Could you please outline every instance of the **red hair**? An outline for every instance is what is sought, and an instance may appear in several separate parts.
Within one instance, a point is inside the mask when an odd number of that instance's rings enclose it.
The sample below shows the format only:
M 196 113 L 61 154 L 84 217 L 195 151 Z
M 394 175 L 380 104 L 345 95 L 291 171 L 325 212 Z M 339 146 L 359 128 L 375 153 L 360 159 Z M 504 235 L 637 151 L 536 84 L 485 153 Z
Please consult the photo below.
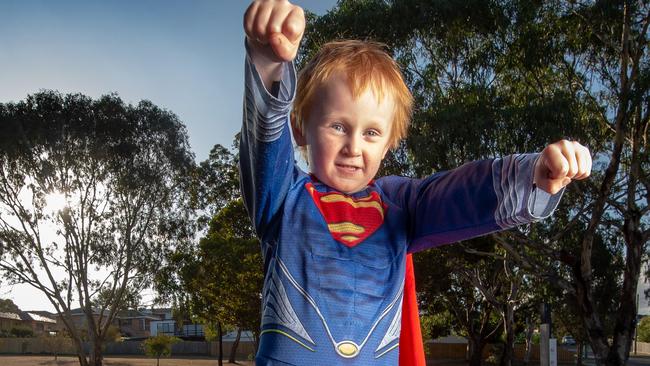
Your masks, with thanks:
M 395 114 L 391 125 L 390 148 L 396 148 L 406 135 L 412 112 L 413 98 L 404 81 L 398 65 L 395 61 L 385 50 L 385 46 L 375 42 L 368 42 L 352 40 L 330 42 L 321 47 L 319 51 L 299 73 L 296 95 L 292 117 L 292 126 L 303 132 L 305 123 L 308 118 L 313 97 L 317 88 L 325 82 L 335 73 L 342 73 L 347 76 L 348 84 L 354 99 L 358 97 L 370 87 L 380 103 L 385 96 L 393 97 L 395 105 Z

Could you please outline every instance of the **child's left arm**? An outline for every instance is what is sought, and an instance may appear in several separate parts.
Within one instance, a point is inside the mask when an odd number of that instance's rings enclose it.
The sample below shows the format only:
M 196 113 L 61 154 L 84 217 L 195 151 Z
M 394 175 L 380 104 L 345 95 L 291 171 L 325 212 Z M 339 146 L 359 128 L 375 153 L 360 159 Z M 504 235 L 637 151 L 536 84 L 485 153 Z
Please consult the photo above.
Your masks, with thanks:
M 574 179 L 583 179 L 590 175 L 592 161 L 588 149 L 578 143 L 564 140 L 549 145 L 540 154 L 515 154 L 498 158 L 471 162 L 452 170 L 439 172 L 422 179 L 413 179 L 402 177 L 385 177 L 377 180 L 376 184 L 381 188 L 385 197 L 403 210 L 409 233 L 409 252 L 415 252 L 432 247 L 463 240 L 543 219 L 552 214 L 562 195 L 563 188 Z
M 591 155 L 588 148 L 575 141 L 561 140 L 547 146 L 542 152 L 536 164 L 534 174 L 534 182 L 537 187 L 551 194 L 555 194 L 574 180 L 579 180 L 587 178 L 591 174 L 592 160 Z

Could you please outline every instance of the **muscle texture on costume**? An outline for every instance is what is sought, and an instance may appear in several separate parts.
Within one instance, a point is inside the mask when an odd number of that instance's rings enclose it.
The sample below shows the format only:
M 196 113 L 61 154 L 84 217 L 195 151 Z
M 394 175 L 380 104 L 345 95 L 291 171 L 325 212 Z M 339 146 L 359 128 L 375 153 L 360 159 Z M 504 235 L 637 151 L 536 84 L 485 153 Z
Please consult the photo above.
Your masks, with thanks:
M 296 84 L 296 75 L 292 64 L 286 63 L 276 96 L 267 92 L 249 57 L 246 61 L 244 114 L 240 150 L 240 169 L 244 200 L 261 243 L 265 273 L 260 344 L 256 360 L 257 365 L 397 365 L 405 267 L 407 254 L 530 222 L 551 214 L 561 195 L 537 195 L 532 185 L 532 169 L 538 156 L 525 154 L 469 163 L 451 171 L 437 173 L 423 179 L 384 177 L 372 182 L 362 191 L 349 195 L 336 192 L 296 166 L 288 121 Z

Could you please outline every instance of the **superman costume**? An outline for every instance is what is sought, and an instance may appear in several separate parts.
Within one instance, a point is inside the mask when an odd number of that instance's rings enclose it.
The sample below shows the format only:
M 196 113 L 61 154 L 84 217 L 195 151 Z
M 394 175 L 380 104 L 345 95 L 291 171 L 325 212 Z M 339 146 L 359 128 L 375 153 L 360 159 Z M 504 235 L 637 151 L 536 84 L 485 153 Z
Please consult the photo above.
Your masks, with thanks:
M 342 194 L 323 184 L 296 166 L 288 121 L 296 83 L 296 75 L 292 64 L 283 64 L 283 75 L 277 89 L 270 94 L 265 88 L 251 60 L 246 57 L 244 114 L 240 145 L 240 169 L 243 198 L 261 243 L 265 275 L 262 297 L 262 316 L 259 347 L 256 359 L 256 365 L 396 365 L 398 361 L 407 254 L 526 223 L 551 215 L 562 194 L 550 195 L 533 188 L 532 175 L 537 155 L 513 155 L 502 158 L 469 163 L 451 171 L 438 173 L 420 180 L 394 176 L 379 178 L 355 194 Z

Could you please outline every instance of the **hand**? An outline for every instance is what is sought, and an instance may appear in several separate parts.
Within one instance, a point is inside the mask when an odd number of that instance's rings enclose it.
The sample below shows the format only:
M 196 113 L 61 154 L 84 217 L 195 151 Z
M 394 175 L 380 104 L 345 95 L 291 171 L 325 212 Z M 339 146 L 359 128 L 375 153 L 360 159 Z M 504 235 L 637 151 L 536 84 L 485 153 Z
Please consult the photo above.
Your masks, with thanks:
M 266 58 L 270 61 L 279 62 L 292 61 L 295 57 L 305 29 L 305 18 L 303 9 L 285 0 L 254 0 L 248 8 L 244 16 L 244 28 L 248 39 L 248 43 L 253 52 Z
M 553 195 L 558 192 L 573 180 L 581 180 L 590 176 L 592 164 L 592 159 L 588 148 L 575 141 L 561 140 L 547 146 L 542 152 L 535 167 L 534 180 L 536 186 Z

